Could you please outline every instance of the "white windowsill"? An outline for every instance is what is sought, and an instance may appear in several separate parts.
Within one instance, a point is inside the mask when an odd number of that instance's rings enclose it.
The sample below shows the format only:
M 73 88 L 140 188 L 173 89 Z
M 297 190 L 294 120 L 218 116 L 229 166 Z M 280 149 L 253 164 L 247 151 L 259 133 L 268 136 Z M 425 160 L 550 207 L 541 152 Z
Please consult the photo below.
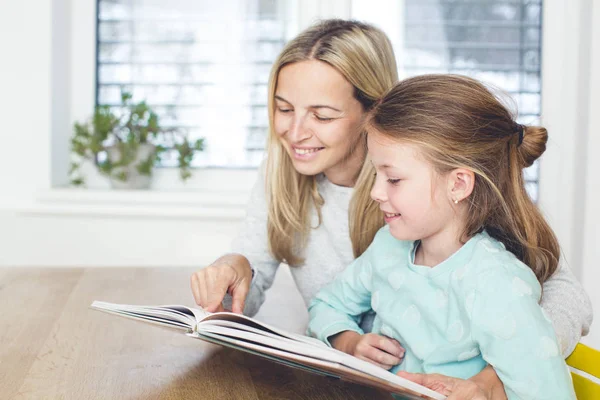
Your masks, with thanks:
M 142 191 L 84 189 L 68 188 L 55 188 L 38 193 L 32 205 L 18 208 L 17 213 L 27 215 L 60 215 L 71 216 L 151 218 L 220 219 L 231 219 L 236 220 L 244 218 L 248 192 L 217 192 L 203 193 L 194 191 L 184 192 L 158 191 L 154 190 Z
M 28 204 L 16 207 L 17 213 L 23 215 L 70 216 L 150 218 L 168 218 L 238 220 L 244 218 L 246 206 L 251 189 L 257 177 L 257 169 L 195 169 L 190 179 L 184 184 L 179 178 L 177 169 L 169 168 L 157 169 L 153 176 L 152 190 L 119 190 L 111 189 L 108 180 L 97 173 L 94 168 L 87 168 L 85 172 L 88 188 L 77 188 L 69 187 L 38 190 Z

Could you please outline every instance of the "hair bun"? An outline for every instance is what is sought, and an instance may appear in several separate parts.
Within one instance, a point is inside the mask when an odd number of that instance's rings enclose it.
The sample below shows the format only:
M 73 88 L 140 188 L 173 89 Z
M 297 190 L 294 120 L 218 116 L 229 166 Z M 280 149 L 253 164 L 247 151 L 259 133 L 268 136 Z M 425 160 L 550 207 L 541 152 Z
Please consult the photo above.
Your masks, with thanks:
M 519 160 L 524 169 L 530 166 L 545 152 L 548 135 L 547 131 L 544 127 L 519 125 L 522 129 L 522 140 L 519 132 L 519 139 L 520 143 L 517 148 L 517 152 L 519 156 Z

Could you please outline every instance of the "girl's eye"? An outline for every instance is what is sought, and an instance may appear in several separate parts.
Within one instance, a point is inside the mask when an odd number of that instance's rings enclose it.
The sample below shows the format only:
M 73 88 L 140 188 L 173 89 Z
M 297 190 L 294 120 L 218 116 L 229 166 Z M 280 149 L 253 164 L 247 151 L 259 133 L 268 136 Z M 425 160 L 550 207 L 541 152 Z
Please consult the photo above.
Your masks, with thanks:
M 391 178 L 387 180 L 389 182 L 387 183 L 394 184 L 394 185 L 400 182 L 402 180 L 400 179 L 391 179 Z
M 323 117 L 316 114 L 314 114 L 315 118 L 320 121 L 330 121 L 334 119 L 334 118 Z
M 278 108 L 278 111 L 282 113 L 287 113 L 293 111 L 290 109 Z

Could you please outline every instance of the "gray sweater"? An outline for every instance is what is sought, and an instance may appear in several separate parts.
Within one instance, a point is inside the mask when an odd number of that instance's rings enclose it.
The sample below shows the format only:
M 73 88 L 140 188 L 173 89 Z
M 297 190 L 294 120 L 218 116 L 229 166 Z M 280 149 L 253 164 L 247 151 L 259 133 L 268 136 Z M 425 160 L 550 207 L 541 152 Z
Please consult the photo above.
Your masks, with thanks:
M 322 208 L 322 222 L 318 227 L 312 230 L 304 253 L 305 261 L 302 265 L 290 268 L 296 284 L 307 306 L 322 287 L 330 282 L 354 260 L 348 225 L 348 208 L 353 189 L 336 185 L 327 180 L 323 174 L 318 179 L 318 189 L 324 200 Z M 244 313 L 251 316 L 257 313 L 265 298 L 265 293 L 271 286 L 280 263 L 272 257 L 269 251 L 267 231 L 267 203 L 265 193 L 264 172 L 262 172 L 252 191 L 247 210 L 247 216 L 237 238 L 233 241 L 232 252 L 246 256 L 255 272 L 245 305 Z M 568 267 L 562 265 L 543 286 L 543 295 L 541 305 L 553 321 L 562 352 L 565 357 L 571 353 L 582 335 L 587 334 L 592 320 L 591 303 L 583 288 Z M 319 221 L 315 211 L 312 216 L 312 226 L 316 226 Z M 230 307 L 231 297 L 225 298 L 226 306 Z

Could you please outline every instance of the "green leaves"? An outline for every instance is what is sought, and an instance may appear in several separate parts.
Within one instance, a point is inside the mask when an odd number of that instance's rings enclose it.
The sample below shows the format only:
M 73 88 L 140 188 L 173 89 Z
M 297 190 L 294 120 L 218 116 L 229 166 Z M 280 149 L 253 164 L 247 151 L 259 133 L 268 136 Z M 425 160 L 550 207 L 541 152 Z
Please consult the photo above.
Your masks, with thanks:
M 204 139 L 200 138 L 191 142 L 184 131 L 178 129 L 161 127 L 159 117 L 145 101 L 132 104 L 132 93 L 121 90 L 121 109 L 116 111 L 105 105 L 96 107 L 95 111 L 90 120 L 84 123 L 75 122 L 70 143 L 71 147 L 72 161 L 69 173 L 72 184 L 77 186 L 86 184 L 80 173 L 81 163 L 86 160 L 93 162 L 101 173 L 118 180 L 127 181 L 132 173 L 136 172 L 141 175 L 151 176 L 153 168 L 161 159 L 161 155 L 170 151 L 176 150 L 181 179 L 186 180 L 191 176 L 191 164 L 196 153 L 204 150 Z

